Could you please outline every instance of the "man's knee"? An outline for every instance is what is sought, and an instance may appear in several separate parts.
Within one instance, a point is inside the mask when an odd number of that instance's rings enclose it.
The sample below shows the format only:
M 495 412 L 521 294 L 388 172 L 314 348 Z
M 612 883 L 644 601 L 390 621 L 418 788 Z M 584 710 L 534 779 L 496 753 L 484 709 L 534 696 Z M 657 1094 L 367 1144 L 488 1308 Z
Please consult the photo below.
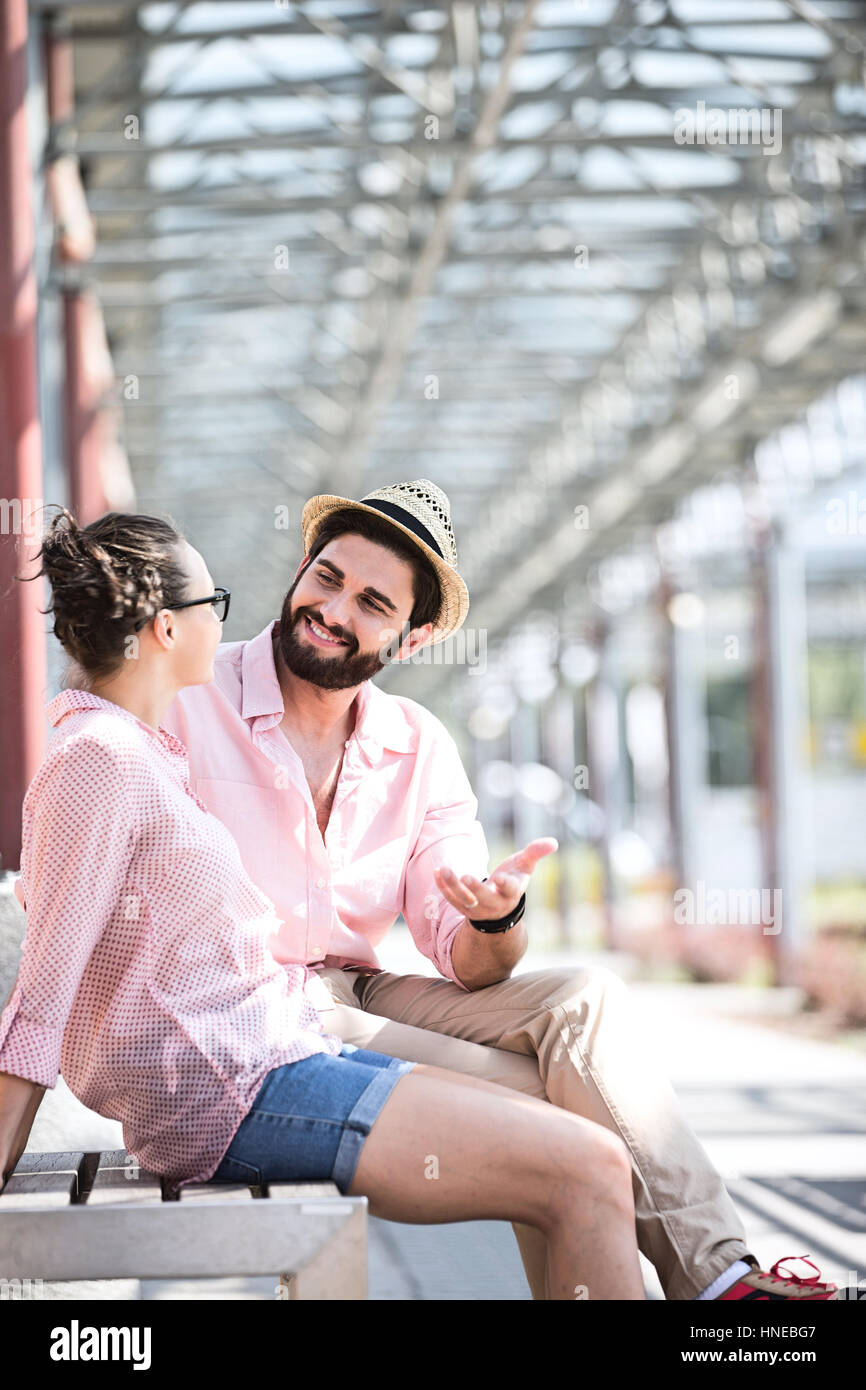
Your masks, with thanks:
M 578 967 L 566 967 L 556 973 L 561 977 L 548 998 L 546 1007 L 550 1010 L 558 1006 L 577 1010 L 584 1015 L 590 1010 L 597 1010 L 608 998 L 623 1001 L 627 995 L 628 988 L 624 980 L 611 969 L 602 965 L 588 964 Z

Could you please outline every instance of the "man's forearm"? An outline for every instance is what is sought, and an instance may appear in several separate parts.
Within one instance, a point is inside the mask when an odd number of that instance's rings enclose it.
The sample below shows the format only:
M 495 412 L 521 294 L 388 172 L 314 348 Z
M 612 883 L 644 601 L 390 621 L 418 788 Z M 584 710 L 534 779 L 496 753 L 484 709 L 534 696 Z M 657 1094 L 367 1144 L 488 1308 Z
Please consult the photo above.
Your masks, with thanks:
M 485 933 L 474 928 L 465 918 L 454 938 L 451 960 L 457 977 L 467 988 L 475 990 L 508 978 L 514 967 L 525 953 L 528 945 L 528 936 L 524 918 L 505 933 Z

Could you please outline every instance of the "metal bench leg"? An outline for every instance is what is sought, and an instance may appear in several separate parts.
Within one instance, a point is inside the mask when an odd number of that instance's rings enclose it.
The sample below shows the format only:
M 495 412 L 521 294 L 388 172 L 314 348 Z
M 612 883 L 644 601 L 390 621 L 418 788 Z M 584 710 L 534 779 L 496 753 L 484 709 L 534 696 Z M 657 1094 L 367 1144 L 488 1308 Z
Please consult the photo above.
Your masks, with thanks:
M 366 1208 L 358 1208 L 322 1250 L 301 1270 L 294 1274 L 280 1275 L 280 1297 L 310 1301 L 347 1300 L 367 1300 L 367 1269 Z

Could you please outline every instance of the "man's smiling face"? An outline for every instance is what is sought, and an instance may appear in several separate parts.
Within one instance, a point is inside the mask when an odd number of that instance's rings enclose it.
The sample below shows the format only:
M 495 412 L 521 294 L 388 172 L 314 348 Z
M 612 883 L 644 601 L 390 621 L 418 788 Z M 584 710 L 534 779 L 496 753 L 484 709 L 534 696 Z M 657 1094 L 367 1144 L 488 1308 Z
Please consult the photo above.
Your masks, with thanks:
M 415 603 L 412 565 L 389 550 L 355 533 L 346 533 L 329 542 L 296 578 L 285 599 L 280 621 L 279 647 L 287 668 L 300 678 L 326 689 L 343 689 L 359 685 L 383 669 L 382 649 L 388 645 L 407 625 Z

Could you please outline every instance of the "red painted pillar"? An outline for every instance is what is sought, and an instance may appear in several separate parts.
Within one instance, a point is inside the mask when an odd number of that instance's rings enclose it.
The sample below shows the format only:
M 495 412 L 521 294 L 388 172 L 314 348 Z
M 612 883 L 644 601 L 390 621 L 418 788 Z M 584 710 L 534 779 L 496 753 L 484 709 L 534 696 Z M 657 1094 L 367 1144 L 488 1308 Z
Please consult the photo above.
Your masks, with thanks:
M 64 415 L 70 509 L 83 527 L 107 511 L 101 465 L 108 446 L 108 425 L 103 396 L 111 381 L 110 366 L 107 383 L 99 349 L 101 320 L 98 303 L 84 288 L 77 268 L 92 257 L 95 247 L 94 229 L 79 175 L 77 157 L 65 151 L 64 130 L 74 113 L 74 82 L 72 44 L 67 17 L 58 13 L 47 19 L 44 46 L 47 108 L 51 124 L 47 185 L 55 220 L 55 258 L 66 270 L 63 293 L 64 356 L 65 374 Z
M 13 869 L 19 867 L 21 801 L 45 754 L 44 702 L 47 673 L 43 581 L 16 582 L 14 575 L 30 576 L 40 567 L 32 562 L 40 546 L 43 526 L 41 437 L 37 387 L 37 285 L 34 260 L 35 244 L 30 157 L 26 117 L 28 0 L 4 0 L 0 7 L 0 511 L 0 750 L 2 754 L 2 793 L 0 799 L 0 868 Z
M 102 476 L 102 458 L 107 445 L 106 433 L 107 421 L 102 399 L 102 384 L 94 377 L 92 354 L 95 337 L 94 328 L 99 308 L 82 288 L 63 290 L 65 354 L 65 415 L 66 453 L 70 495 L 70 509 L 82 527 L 103 515 L 108 508 Z

